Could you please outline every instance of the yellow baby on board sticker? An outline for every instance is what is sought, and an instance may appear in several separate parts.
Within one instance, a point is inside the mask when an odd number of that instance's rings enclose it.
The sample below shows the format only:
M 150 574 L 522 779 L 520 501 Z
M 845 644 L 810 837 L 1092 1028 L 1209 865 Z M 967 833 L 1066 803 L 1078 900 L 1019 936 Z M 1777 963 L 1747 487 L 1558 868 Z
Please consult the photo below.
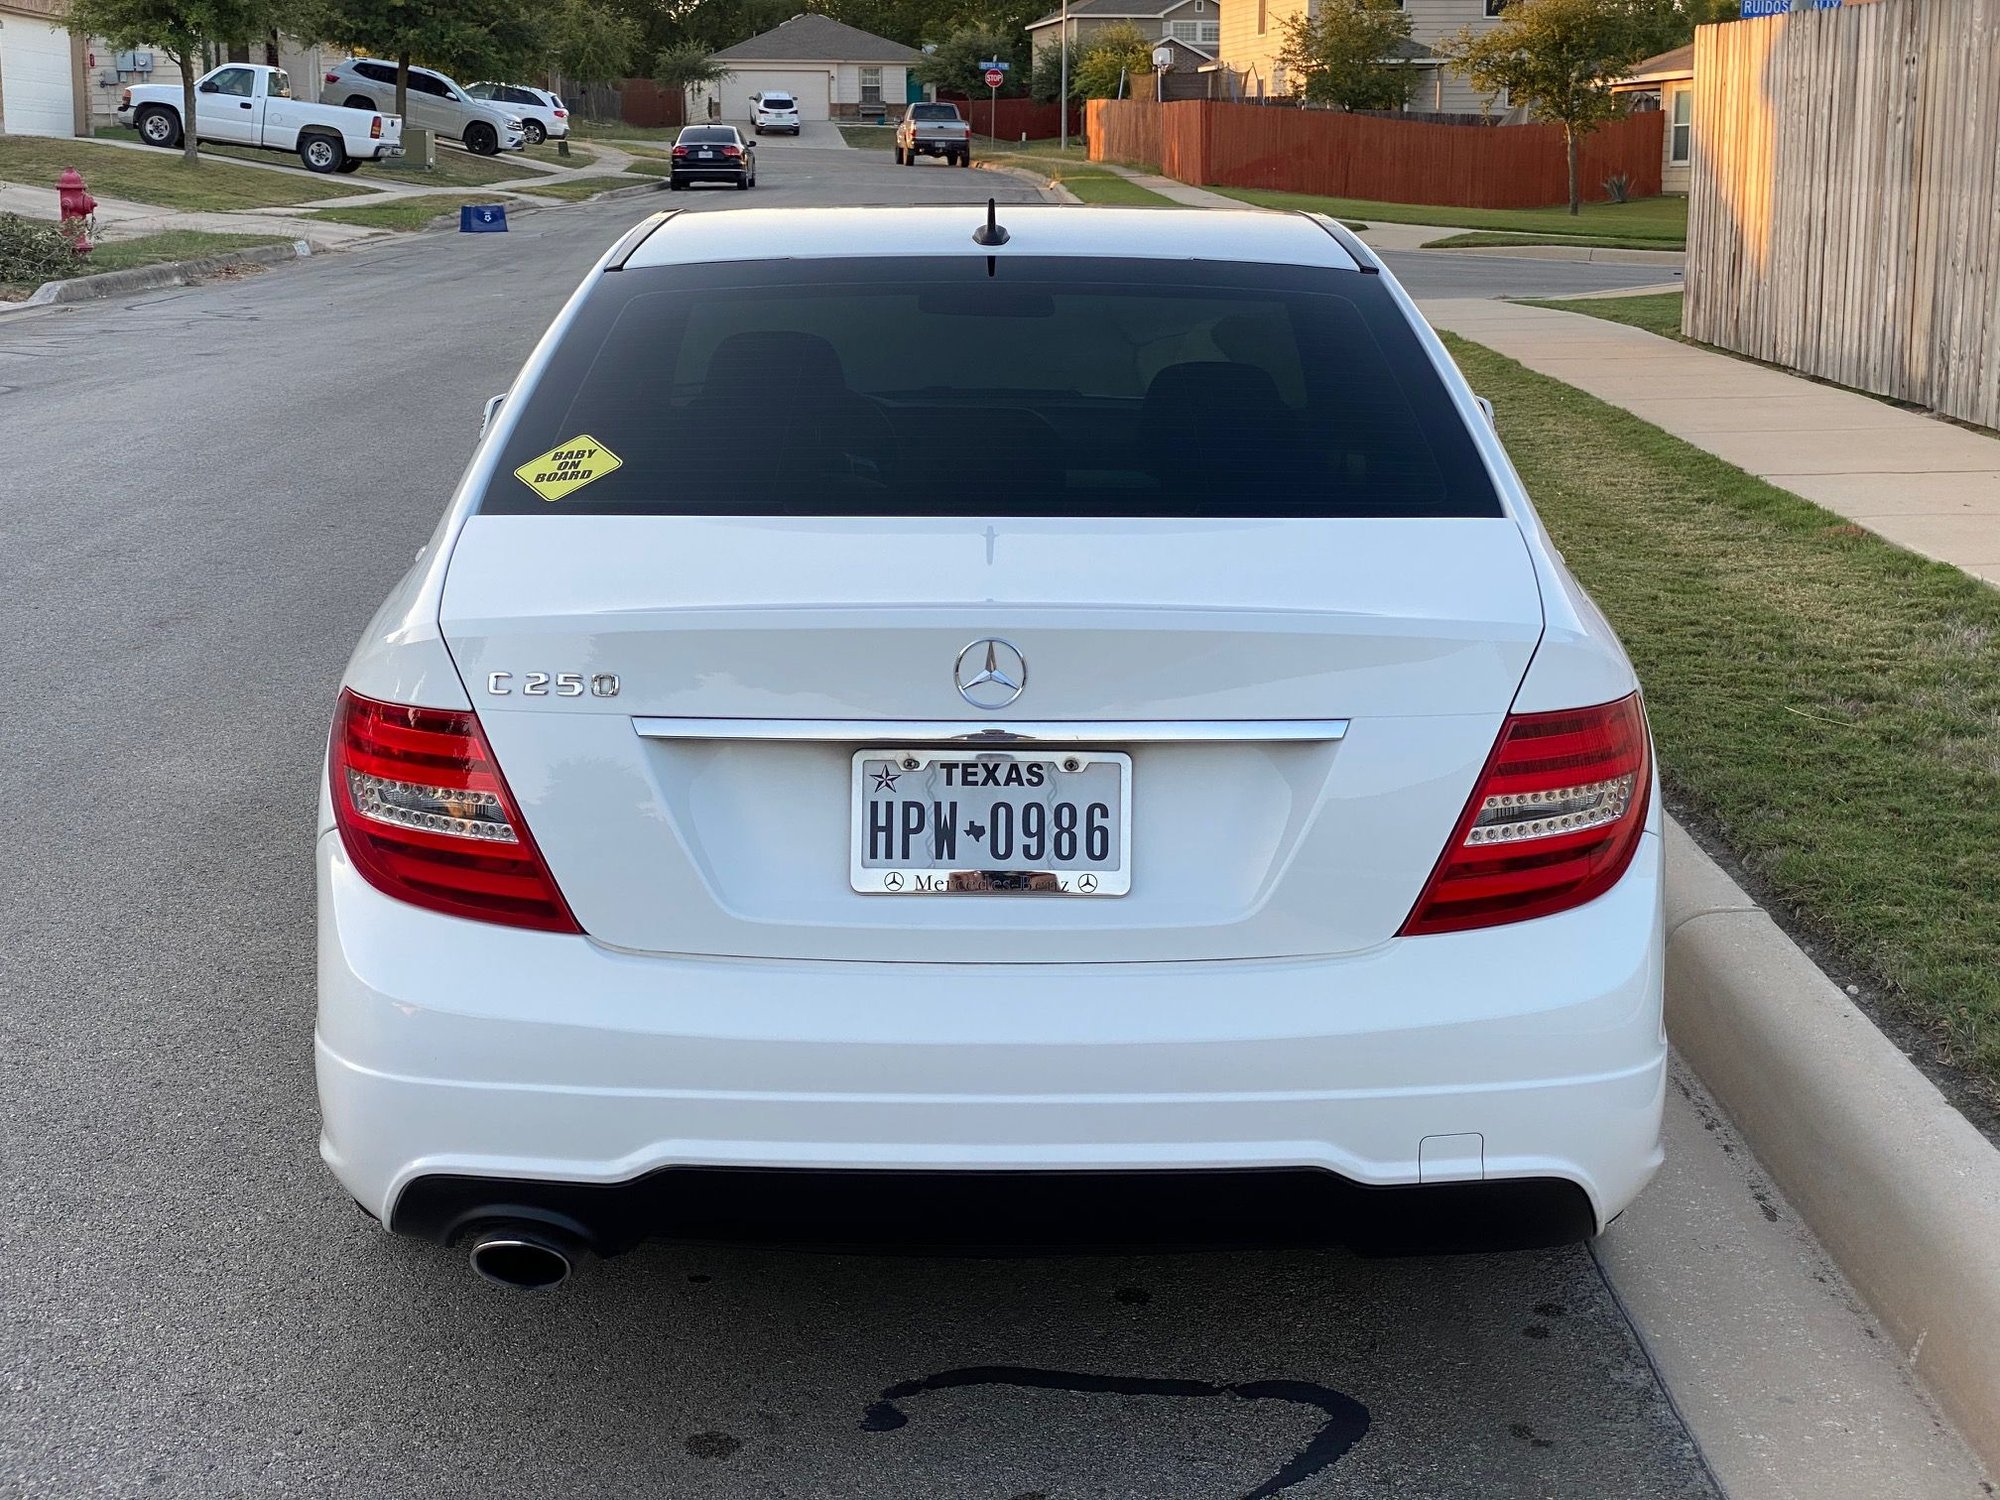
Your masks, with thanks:
M 582 434 L 531 460 L 514 471 L 516 476 L 546 502 L 558 501 L 585 485 L 622 467 L 622 460 L 588 434 Z

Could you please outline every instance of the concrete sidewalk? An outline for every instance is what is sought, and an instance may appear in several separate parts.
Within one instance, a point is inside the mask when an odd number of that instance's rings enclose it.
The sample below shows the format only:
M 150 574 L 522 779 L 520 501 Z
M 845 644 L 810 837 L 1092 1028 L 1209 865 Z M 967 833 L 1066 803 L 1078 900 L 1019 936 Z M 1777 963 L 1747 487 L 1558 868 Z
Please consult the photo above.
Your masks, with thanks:
M 94 216 L 103 240 L 125 240 L 166 230 L 188 230 L 224 234 L 258 234 L 307 239 L 317 248 L 337 249 L 359 241 L 381 237 L 386 231 L 314 219 L 288 210 L 180 212 L 114 198 L 99 198 Z M 44 188 L 0 184 L 0 211 L 49 218 L 52 193 Z M 378 200 L 356 197 L 339 200 L 341 206 L 353 206 Z
M 1878 400 L 1590 316 L 1499 301 L 1428 300 L 1420 306 L 1433 325 L 1470 339 L 1656 424 L 1676 436 L 1922 555 L 1959 567 L 1991 584 L 2000 585 L 2000 441 Z

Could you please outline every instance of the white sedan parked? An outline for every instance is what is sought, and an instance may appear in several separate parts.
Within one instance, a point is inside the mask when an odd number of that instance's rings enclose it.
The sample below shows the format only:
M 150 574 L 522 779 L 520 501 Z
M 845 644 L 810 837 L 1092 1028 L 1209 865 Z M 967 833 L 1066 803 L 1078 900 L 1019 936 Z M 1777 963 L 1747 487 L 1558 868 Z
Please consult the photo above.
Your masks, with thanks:
M 1612 632 L 1556 555 L 1474 395 L 1388 270 L 1335 221 L 1304 215 L 1031 207 L 763 211 L 655 216 L 628 233 L 586 277 L 500 405 L 430 545 L 372 622 L 348 666 L 333 726 L 318 841 L 322 1153 L 344 1186 L 389 1229 L 464 1248 L 489 1278 L 534 1287 L 649 1235 L 913 1243 L 1342 1241 L 1368 1251 L 1546 1245 L 1594 1235 L 1626 1207 L 1658 1166 L 1664 1078 L 1660 813 L 1638 683 Z

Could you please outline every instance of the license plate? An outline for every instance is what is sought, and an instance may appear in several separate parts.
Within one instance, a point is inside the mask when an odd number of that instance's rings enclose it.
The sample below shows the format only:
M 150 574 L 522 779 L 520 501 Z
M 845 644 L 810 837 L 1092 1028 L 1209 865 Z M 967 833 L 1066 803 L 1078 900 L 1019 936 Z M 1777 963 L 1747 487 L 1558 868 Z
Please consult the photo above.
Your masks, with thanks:
M 874 894 L 1025 894 L 1119 897 L 1130 890 L 1130 756 L 1120 753 L 1073 750 L 1050 751 L 872 749 L 858 752 L 852 761 L 851 885 L 857 891 Z
M 698 158 L 705 159 L 711 159 L 716 153 L 706 149 L 699 149 L 694 153 Z

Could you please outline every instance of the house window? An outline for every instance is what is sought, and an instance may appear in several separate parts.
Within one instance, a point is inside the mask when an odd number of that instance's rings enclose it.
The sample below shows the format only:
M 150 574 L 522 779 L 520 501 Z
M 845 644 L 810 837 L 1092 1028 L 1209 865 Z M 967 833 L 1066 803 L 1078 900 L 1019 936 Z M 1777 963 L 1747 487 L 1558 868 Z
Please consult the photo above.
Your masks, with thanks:
M 1497 18 L 1502 14 L 1511 0 L 1485 0 L 1484 7 L 1484 12 L 1487 18 Z
M 860 86 L 860 102 L 864 104 L 878 104 L 882 102 L 882 68 L 878 66 L 859 68 Z
M 1685 88 L 1673 93 L 1671 106 L 1669 160 L 1673 165 L 1685 165 L 1691 161 L 1691 123 L 1692 89 Z
M 1196 46 L 1213 47 L 1219 44 L 1220 21 L 1177 20 L 1165 23 L 1164 35 L 1169 39 Z

